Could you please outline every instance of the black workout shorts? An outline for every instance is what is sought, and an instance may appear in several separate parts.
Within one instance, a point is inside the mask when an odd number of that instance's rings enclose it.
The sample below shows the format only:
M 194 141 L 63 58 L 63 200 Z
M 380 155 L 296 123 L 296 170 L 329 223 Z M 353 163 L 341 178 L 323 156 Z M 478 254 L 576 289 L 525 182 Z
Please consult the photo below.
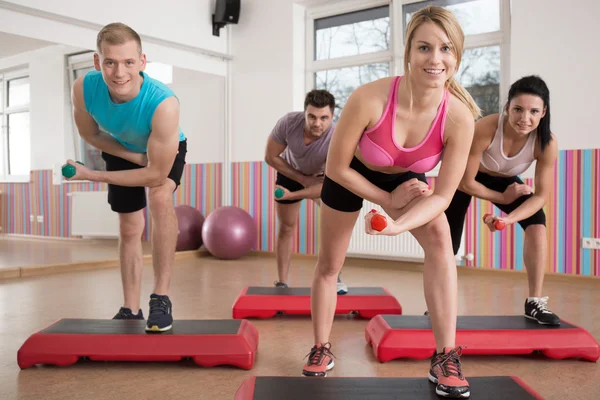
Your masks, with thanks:
M 130 213 L 146 208 L 146 194 L 145 187 L 130 187 L 108 184 L 108 201 L 113 211 L 119 213 Z M 179 142 L 178 152 L 176 156 L 171 170 L 168 177 L 175 182 L 177 188 L 180 184 L 180 181 L 184 170 L 186 153 L 187 153 L 187 140 Z M 107 171 L 117 171 L 138 169 L 143 167 L 139 165 L 107 153 L 103 152 L 102 157 L 105 162 Z
M 298 191 L 304 189 L 304 186 L 298 182 L 278 172 L 277 171 L 276 178 L 276 184 L 285 188 L 291 192 Z M 276 202 L 282 204 L 291 204 L 296 203 L 301 201 L 303 199 L 289 200 L 281 200 L 275 199 Z
M 472 196 L 459 190 L 457 190 L 449 206 L 445 211 L 450 227 L 454 251 L 456 255 L 459 248 L 462 235 L 465 217 L 471 201 Z M 523 184 L 523 182 L 518 176 L 508 177 L 499 177 L 490 175 L 479 171 L 474 179 L 489 189 L 503 193 L 509 185 L 515 183 Z M 546 225 L 546 217 L 543 209 L 539 209 L 535 214 L 517 223 L 524 229 L 531 225 Z M 533 195 L 525 195 L 520 197 L 510 204 L 502 204 L 492 203 L 498 208 L 508 215 Z
M 325 175 L 321 196 L 323 203 L 336 210 L 346 212 L 354 212 L 362 209 L 363 198 L 355 194 Z M 363 176 L 370 182 L 384 191 L 391 192 L 403 183 L 411 179 L 415 178 L 427 184 L 425 174 L 409 171 L 402 173 L 389 174 L 371 170 L 364 165 L 358 158 L 354 157 L 351 162 L 350 167 L 355 170 Z

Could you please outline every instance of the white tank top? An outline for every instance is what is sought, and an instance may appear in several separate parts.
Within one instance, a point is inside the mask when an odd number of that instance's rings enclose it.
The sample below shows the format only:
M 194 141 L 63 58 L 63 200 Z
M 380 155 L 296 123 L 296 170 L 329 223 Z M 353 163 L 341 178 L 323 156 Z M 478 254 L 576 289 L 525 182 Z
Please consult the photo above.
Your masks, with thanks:
M 498 125 L 495 135 L 490 145 L 483 153 L 480 164 L 488 170 L 506 176 L 516 176 L 526 171 L 534 160 L 535 143 L 537 135 L 535 131 L 530 133 L 528 138 L 525 144 L 517 154 L 511 157 L 507 157 L 503 152 L 503 134 L 504 114 L 500 114 Z

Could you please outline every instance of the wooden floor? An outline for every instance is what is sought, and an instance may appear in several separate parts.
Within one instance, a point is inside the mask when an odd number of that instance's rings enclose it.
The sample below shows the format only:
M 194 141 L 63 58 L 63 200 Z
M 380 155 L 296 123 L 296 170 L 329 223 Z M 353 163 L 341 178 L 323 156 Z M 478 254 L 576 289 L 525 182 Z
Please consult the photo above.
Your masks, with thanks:
M 266 320 L 252 320 L 259 331 L 260 341 L 256 364 L 251 371 L 229 368 L 201 368 L 190 362 L 170 363 L 123 363 L 81 362 L 68 367 L 35 367 L 21 371 L 16 364 L 16 351 L 30 335 L 61 318 L 111 318 L 121 305 L 122 298 L 119 270 L 113 269 L 58 274 L 0 281 L 0 399 L 208 399 L 212 400 L 231 399 L 242 380 L 253 375 L 300 376 L 302 366 L 312 344 L 311 319 L 304 317 L 282 317 Z M 176 319 L 230 319 L 232 303 L 245 285 L 271 286 L 276 277 L 274 258 L 251 256 L 239 261 L 219 261 L 206 257 L 189 258 L 177 261 L 172 283 L 173 312 Z M 600 364 L 574 360 L 552 360 L 537 356 L 502 357 L 464 356 L 463 361 L 465 376 L 517 375 L 547 399 L 599 399 Z M 343 316 L 335 319 L 331 340 L 337 365 L 328 376 L 337 377 L 426 377 L 429 361 L 394 361 L 382 364 L 376 360 L 363 335 L 367 321 Z M 501 315 L 522 314 L 527 282 L 522 274 L 465 273 L 460 275 L 459 313 L 463 315 Z M 342 276 L 350 286 L 385 286 L 398 298 L 406 315 L 421 315 L 426 308 L 422 290 L 421 272 L 381 267 L 381 263 L 364 260 L 348 260 Z M 600 282 L 583 280 L 579 282 L 547 281 L 545 295 L 550 295 L 550 307 L 564 319 L 587 328 L 596 339 L 600 340 Z M 296 286 L 310 286 L 314 259 L 296 258 L 291 283 Z M 148 312 L 147 300 L 152 288 L 152 270 L 148 265 L 144 270 L 143 295 L 142 301 L 144 314 Z
M 52 264 L 86 263 L 111 259 L 118 259 L 118 241 L 109 239 L 103 240 L 98 239 L 90 240 L 51 240 L 37 239 L 33 240 L 7 236 L 0 236 L 0 269 L 4 269 Z M 143 243 L 143 254 L 151 254 L 151 247 L 149 243 Z

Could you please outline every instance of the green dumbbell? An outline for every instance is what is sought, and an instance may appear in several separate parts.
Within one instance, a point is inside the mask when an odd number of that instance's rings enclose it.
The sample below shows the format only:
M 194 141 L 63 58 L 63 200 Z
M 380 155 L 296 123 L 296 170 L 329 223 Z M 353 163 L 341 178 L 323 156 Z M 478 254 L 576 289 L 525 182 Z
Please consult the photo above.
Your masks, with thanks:
M 275 198 L 278 199 L 279 199 L 284 196 L 284 190 L 280 188 L 277 188 L 274 193 Z
M 62 167 L 62 175 L 67 178 L 70 178 L 74 176 L 76 172 L 76 168 L 72 165 L 71 164 L 67 164 Z M 77 162 L 78 164 L 83 165 L 84 165 L 82 162 L 78 161 Z

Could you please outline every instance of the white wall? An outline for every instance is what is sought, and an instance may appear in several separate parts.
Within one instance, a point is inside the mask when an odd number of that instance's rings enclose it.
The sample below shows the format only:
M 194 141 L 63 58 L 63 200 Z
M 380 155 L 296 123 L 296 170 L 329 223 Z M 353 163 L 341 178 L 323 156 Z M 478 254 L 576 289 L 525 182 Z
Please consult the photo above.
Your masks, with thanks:
M 173 83 L 169 85 L 176 94 L 180 101 L 180 125 L 188 140 L 188 151 L 185 162 L 192 164 L 202 163 L 223 162 L 224 154 L 225 114 L 225 78 L 220 76 L 212 75 L 180 68 L 173 68 Z
M 0 30 L 9 33 L 76 47 L 94 50 L 97 33 L 101 25 L 112 22 L 117 18 L 130 25 L 143 36 L 143 48 L 149 59 L 189 69 L 220 75 L 226 75 L 226 64 L 224 60 L 226 48 L 226 29 L 222 29 L 220 38 L 213 36 L 211 18 L 213 7 L 212 0 L 179 0 L 176 4 L 154 0 L 145 1 L 143 5 L 137 2 L 118 2 L 114 0 L 105 0 L 101 6 L 91 7 L 88 1 L 74 2 L 66 0 L 43 1 L 33 0 L 21 0 L 0 3 Z M 217 52 L 217 57 L 204 54 L 205 51 Z M 147 41 L 143 35 L 149 36 Z
M 226 52 L 226 29 L 221 30 L 220 37 L 212 36 L 212 22 L 211 17 L 214 10 L 214 0 L 177 0 L 172 2 L 161 0 L 146 0 L 142 2 L 132 1 L 106 0 L 99 2 L 63 0 L 8 0 L 8 2 L 27 7 L 98 24 L 103 25 L 113 22 L 122 22 L 131 26 L 140 34 L 146 35 L 187 45 L 223 53 Z
M 23 66 L 28 67 L 30 80 L 30 123 L 31 145 L 31 170 L 51 169 L 55 163 L 64 163 L 66 157 L 72 156 L 67 153 L 68 143 L 67 134 L 71 122 L 67 120 L 68 114 L 64 111 L 69 99 L 69 93 L 66 81 L 67 77 L 65 63 L 65 55 L 81 50 L 62 45 L 54 45 L 42 49 L 0 59 L 0 70 L 10 69 Z
M 572 2 L 538 0 L 512 1 L 510 72 L 511 83 L 525 75 L 536 74 L 542 77 L 550 88 L 551 98 L 551 128 L 557 136 L 560 149 L 600 148 L 600 132 L 597 121 L 597 113 L 600 108 L 600 81 L 596 76 L 595 70 L 600 63 L 597 39 L 600 35 L 600 26 L 597 20 L 600 13 L 600 2 L 596 0 L 579 0 Z
M 303 97 L 304 85 L 298 82 L 298 72 L 294 73 L 294 67 L 303 66 L 294 48 L 294 31 L 298 32 L 298 18 L 303 18 L 303 14 L 291 0 L 242 0 L 242 10 L 243 16 L 240 20 L 240 24 L 231 26 L 232 82 L 232 162 L 256 161 L 264 159 L 264 151 L 267 138 L 277 120 L 286 113 L 297 107 L 297 95 Z

